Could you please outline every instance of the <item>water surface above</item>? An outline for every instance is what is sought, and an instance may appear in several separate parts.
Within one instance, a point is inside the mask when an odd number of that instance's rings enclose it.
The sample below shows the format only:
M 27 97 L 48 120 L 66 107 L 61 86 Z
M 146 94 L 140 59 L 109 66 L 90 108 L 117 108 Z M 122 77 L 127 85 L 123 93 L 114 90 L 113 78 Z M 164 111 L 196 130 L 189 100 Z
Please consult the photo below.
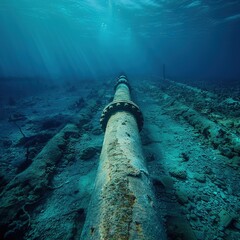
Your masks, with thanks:
M 110 75 L 120 71 L 124 71 L 133 74 L 161 75 L 162 64 L 166 64 L 168 75 L 180 78 L 201 78 L 210 79 L 214 78 L 231 79 L 238 79 L 240 75 L 239 65 L 240 59 L 240 35 L 239 31 L 240 17 L 240 2 L 235 0 L 229 1 L 217 0 L 213 1 L 205 0 L 200 1 L 176 0 L 130 0 L 106 1 L 88 0 L 84 1 L 68 0 L 53 0 L 49 1 L 43 0 L 2 0 L 0 4 L 0 26 L 2 34 L 0 41 L 1 50 L 0 55 L 0 73 L 1 77 L 18 76 L 42 76 L 54 78 L 62 77 L 79 78 L 84 76 L 96 78 L 100 75 Z

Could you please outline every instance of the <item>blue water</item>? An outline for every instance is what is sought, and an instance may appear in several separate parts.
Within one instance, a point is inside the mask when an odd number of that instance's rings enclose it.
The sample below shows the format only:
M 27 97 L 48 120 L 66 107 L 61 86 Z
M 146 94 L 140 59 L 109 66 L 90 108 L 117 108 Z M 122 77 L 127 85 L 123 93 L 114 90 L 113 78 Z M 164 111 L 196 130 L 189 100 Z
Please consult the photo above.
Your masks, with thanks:
M 29 240 L 80 239 L 82 232 L 88 231 L 93 237 L 98 235 L 98 218 L 102 236 L 129 236 L 133 233 L 145 234 L 141 226 L 152 222 L 157 229 L 165 229 L 168 239 L 200 240 L 209 239 L 227 240 L 240 239 L 240 191 L 239 187 L 240 151 L 240 0 L 23 0 L 0 0 L 0 240 Z M 143 156 L 138 145 L 137 127 L 131 114 L 142 124 L 141 114 L 133 103 L 112 103 L 115 78 L 125 72 L 130 82 L 132 99 L 139 106 L 144 116 L 144 127 L 141 133 Z M 120 112 L 113 118 L 115 129 L 111 126 L 105 142 L 99 119 L 105 124 L 116 111 Z M 144 208 L 146 202 L 165 223 L 160 225 L 149 207 Z M 147 193 L 140 199 L 134 197 L 135 191 L 139 194 L 143 189 Z M 122 76 L 120 82 L 127 85 L 118 94 L 123 96 L 128 85 Z M 152 186 L 153 194 L 148 195 L 149 186 L 145 187 L 145 181 Z M 148 169 L 148 174 L 143 165 L 143 157 Z M 141 208 L 143 215 L 135 217 Z M 102 145 L 105 149 L 100 157 Z M 201 88 L 189 87 L 183 83 Z M 165 78 L 174 81 L 161 81 Z M 90 225 L 92 215 L 94 220 Z M 97 184 L 94 191 L 95 179 Z
M 147 75 L 152 76 L 162 76 L 162 65 L 166 64 L 166 76 L 178 79 L 205 80 L 209 81 L 213 80 L 230 81 L 240 79 L 240 1 L 236 0 L 225 1 L 221 0 L 198 0 L 194 1 L 182 0 L 97 0 L 0 0 L 0 79 L 12 77 L 23 77 L 53 79 L 65 78 L 72 79 L 99 79 L 104 76 L 115 75 L 124 70 L 129 76 Z

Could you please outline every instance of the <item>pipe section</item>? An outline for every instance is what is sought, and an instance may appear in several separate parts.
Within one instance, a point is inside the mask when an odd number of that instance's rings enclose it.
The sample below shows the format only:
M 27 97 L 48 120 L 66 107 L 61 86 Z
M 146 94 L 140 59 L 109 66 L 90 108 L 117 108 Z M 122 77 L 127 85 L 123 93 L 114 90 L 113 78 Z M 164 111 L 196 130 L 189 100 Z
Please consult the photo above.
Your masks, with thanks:
M 115 87 L 116 91 L 112 102 L 104 108 L 100 122 L 105 133 L 98 171 L 93 192 L 89 206 L 85 223 L 81 236 L 81 240 L 88 240 L 92 239 L 97 240 L 126 240 L 130 239 L 135 240 L 157 240 L 166 239 L 165 232 L 161 222 L 156 213 L 155 206 L 155 199 L 142 151 L 139 130 L 141 130 L 143 124 L 143 120 L 141 112 L 137 105 L 131 101 L 130 90 L 129 84 L 125 76 L 120 77 Z

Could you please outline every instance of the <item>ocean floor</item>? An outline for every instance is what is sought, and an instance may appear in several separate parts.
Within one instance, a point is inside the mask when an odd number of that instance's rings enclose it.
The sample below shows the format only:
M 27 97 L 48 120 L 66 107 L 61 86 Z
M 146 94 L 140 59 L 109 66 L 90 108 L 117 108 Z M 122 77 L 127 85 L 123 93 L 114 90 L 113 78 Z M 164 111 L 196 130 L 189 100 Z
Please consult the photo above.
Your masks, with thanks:
M 114 81 L 101 84 L 86 84 L 79 86 L 73 84 L 66 87 L 58 86 L 46 89 L 32 96 L 27 96 L 17 99 L 1 100 L 0 135 L 0 195 L 0 239 L 50 239 L 79 239 L 84 223 L 93 187 L 104 135 L 100 127 L 99 121 L 103 108 L 112 100 Z M 234 240 L 240 239 L 240 111 L 240 89 L 203 89 L 167 80 L 147 80 L 131 82 L 133 100 L 142 110 L 144 117 L 144 127 L 141 133 L 143 150 L 159 206 L 158 213 L 163 219 L 168 239 L 197 240 Z

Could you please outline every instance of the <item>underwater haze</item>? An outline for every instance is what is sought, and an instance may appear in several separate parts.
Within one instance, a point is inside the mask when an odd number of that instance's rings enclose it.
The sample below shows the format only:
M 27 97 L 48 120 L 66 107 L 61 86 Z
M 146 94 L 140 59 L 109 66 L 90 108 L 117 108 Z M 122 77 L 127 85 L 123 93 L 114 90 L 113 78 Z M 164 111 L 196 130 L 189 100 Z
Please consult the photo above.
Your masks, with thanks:
M 184 79 L 213 81 L 235 81 L 239 79 L 240 73 L 240 2 L 236 0 L 199 0 L 193 1 L 183 0 L 67 0 L 0 0 L 0 76 L 2 80 L 10 77 L 56 79 L 81 79 L 85 78 L 98 80 L 105 76 L 115 75 L 122 71 L 131 76 L 162 76 L 162 65 L 166 65 L 166 75 L 180 80 Z
M 240 0 L 0 0 L 0 240 L 189 240 L 240 240 L 240 36 Z

